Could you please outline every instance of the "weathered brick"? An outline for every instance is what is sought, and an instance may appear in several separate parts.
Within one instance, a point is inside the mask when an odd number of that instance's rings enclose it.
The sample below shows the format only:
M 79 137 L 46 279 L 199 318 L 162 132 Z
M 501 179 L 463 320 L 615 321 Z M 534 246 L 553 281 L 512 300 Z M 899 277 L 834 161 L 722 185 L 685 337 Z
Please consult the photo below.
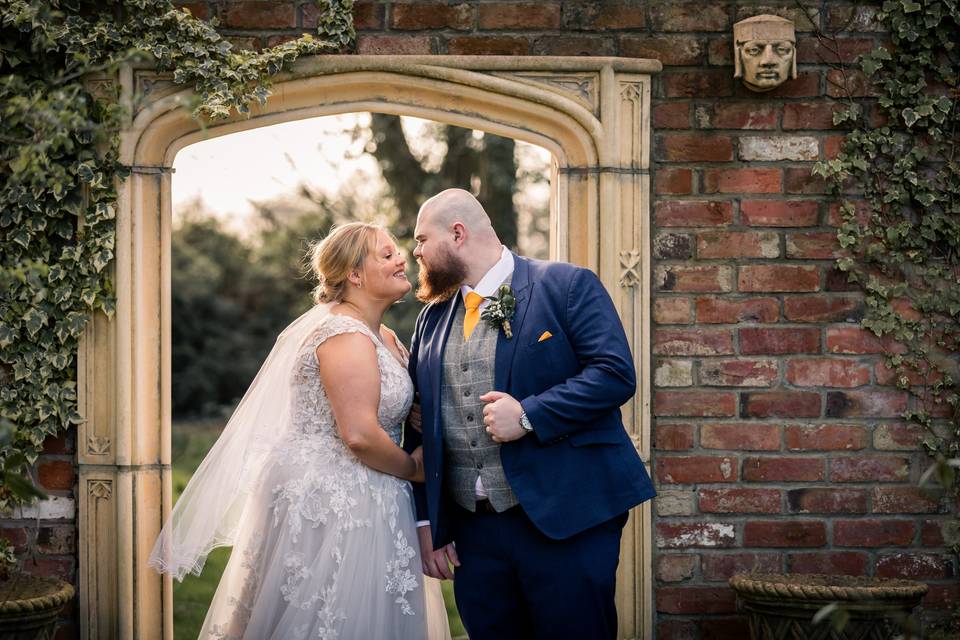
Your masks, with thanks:
M 58 460 L 52 461 L 40 462 L 38 465 L 38 480 L 42 487 L 48 490 L 69 490 L 73 489 L 75 482 L 75 476 L 73 462 Z
M 787 167 L 784 171 L 784 192 L 788 194 L 801 194 L 805 195 L 814 194 L 823 194 L 827 193 L 827 189 L 826 184 L 823 178 L 812 173 L 812 169 L 795 167 Z
M 744 546 L 755 547 L 793 548 L 802 547 L 820 547 L 826 545 L 827 539 L 825 523 L 821 521 L 808 521 L 792 519 L 787 521 L 763 521 L 751 520 L 745 523 L 743 536 Z
M 924 608 L 928 610 L 954 610 L 960 606 L 960 585 L 955 582 L 944 584 L 930 584 L 928 593 L 923 602 Z
M 607 0 L 601 3 L 589 1 L 573 2 L 565 2 L 563 6 L 562 24 L 567 29 L 604 31 L 625 29 L 634 30 L 646 28 L 646 13 L 642 4 L 629 0 Z
M 873 430 L 873 445 L 876 450 L 904 450 L 911 451 L 916 450 L 926 434 L 925 429 L 919 425 L 908 423 L 878 424 Z
M 670 614 L 719 613 L 732 613 L 736 611 L 736 596 L 732 589 L 726 586 L 719 587 L 685 586 L 683 587 L 657 587 L 656 592 L 656 608 L 658 612 Z
M 779 235 L 775 232 L 762 232 L 752 231 L 738 232 L 717 231 L 698 234 L 697 239 L 697 254 L 699 259 L 745 258 L 776 258 L 780 256 Z
M 530 51 L 530 43 L 526 38 L 517 36 L 500 36 L 473 35 L 469 36 L 458 36 L 450 38 L 447 43 L 447 53 L 454 55 L 527 55 Z
M 920 580 L 929 579 L 944 579 L 956 576 L 956 571 L 951 559 L 944 555 L 925 553 L 909 553 L 903 552 L 878 556 L 875 575 L 878 577 Z
M 841 271 L 837 266 L 826 270 L 825 279 L 825 291 L 831 291 L 854 292 L 860 292 L 861 290 L 858 284 L 850 281 L 848 273 Z
M 741 292 L 806 292 L 817 291 L 820 287 L 820 272 L 818 267 L 807 265 L 765 264 L 763 265 L 744 265 L 739 268 L 738 287 Z
M 429 54 L 433 52 L 432 39 L 426 36 L 372 35 L 359 35 L 357 42 L 357 49 L 359 54 L 385 55 L 387 54 L 398 55 Z
M 789 425 L 784 428 L 785 441 L 787 449 L 795 451 L 854 450 L 859 450 L 865 448 L 869 438 L 867 429 L 859 425 L 831 424 L 819 424 L 817 425 Z
M 661 451 L 665 451 L 688 450 L 694 448 L 694 425 L 686 423 L 675 424 L 673 423 L 659 423 L 655 425 L 653 437 L 654 441 L 654 449 Z
M 792 359 L 787 362 L 786 375 L 787 382 L 797 386 L 816 387 L 822 386 L 851 388 L 865 385 L 870 382 L 870 367 L 857 361 L 834 358 L 813 358 L 809 359 Z
M 700 639 L 705 640 L 742 639 L 750 636 L 749 622 L 745 614 L 732 616 L 702 617 L 699 620 Z
M 800 102 L 784 104 L 783 111 L 782 129 L 787 130 L 829 130 L 834 128 L 833 121 L 833 114 L 844 109 L 843 105 L 833 102 Z
M 663 65 L 696 65 L 701 63 L 704 57 L 704 44 L 699 38 L 691 36 L 636 36 L 630 35 L 621 37 L 620 42 L 620 55 L 641 58 L 650 58 L 660 60 Z
M 694 249 L 694 243 L 693 238 L 690 234 L 676 233 L 660 233 L 654 238 L 653 245 L 653 254 L 656 259 L 665 260 L 688 260 L 693 257 Z
M 909 458 L 885 455 L 858 455 L 849 457 L 834 457 L 829 462 L 829 480 L 835 482 L 892 482 L 908 480 L 910 463 Z
M 692 193 L 693 174 L 693 170 L 686 168 L 672 168 L 658 167 L 655 172 L 654 177 L 654 181 L 655 193 L 663 195 L 685 195 Z
M 777 322 L 779 315 L 779 307 L 776 299 L 767 297 L 740 299 L 731 299 L 727 297 L 699 297 L 696 301 L 696 313 L 697 321 L 701 323 L 731 323 L 750 322 L 768 323 Z
M 819 143 L 816 138 L 808 136 L 745 136 L 738 139 L 739 159 L 745 161 L 807 161 L 819 159 Z
M 703 179 L 704 193 L 777 193 L 781 192 L 782 179 L 781 170 L 777 168 L 725 168 L 723 169 L 705 169 Z
M 864 305 L 862 296 L 844 296 L 804 295 L 802 296 L 785 296 L 783 308 L 785 319 L 794 322 L 856 322 L 863 318 Z
M 791 553 L 787 555 L 787 564 L 789 572 L 805 574 L 817 573 L 861 576 L 867 575 L 869 568 L 869 556 L 862 552 L 842 551 L 844 552 L 811 552 Z
M 685 484 L 723 482 L 735 482 L 737 478 L 737 462 L 735 458 L 730 456 L 661 456 L 657 459 L 655 467 L 657 480 L 662 483 Z
M 38 556 L 22 564 L 22 568 L 23 572 L 30 575 L 48 577 L 55 577 L 73 583 L 75 579 L 76 565 L 76 560 L 72 557 L 62 557 Z
M 58 555 L 67 555 L 75 553 L 76 547 L 75 543 L 76 535 L 76 530 L 74 526 L 70 525 L 53 526 L 41 527 L 37 533 L 37 545 L 38 549 L 41 553 Z
M 900 417 L 907 408 L 907 392 L 869 391 L 835 391 L 827 393 L 826 404 L 826 416 L 831 417 Z
M 693 368 L 693 362 L 689 360 L 663 360 L 658 362 L 654 369 L 654 384 L 658 387 L 681 387 L 692 386 L 693 382 L 692 372 Z
M 44 454 L 71 454 L 75 452 L 76 428 L 71 428 L 55 436 L 47 436 L 42 445 L 42 450 Z
M 848 69 L 843 70 L 835 69 L 828 72 L 825 79 L 825 84 L 827 95 L 833 98 L 839 98 L 846 99 L 850 97 L 858 98 L 863 97 L 873 97 L 877 94 L 870 82 L 861 71 Z
M 561 23 L 561 9 L 559 3 L 549 2 L 538 2 L 536 3 L 485 3 L 479 5 L 479 25 L 481 29 L 503 29 L 516 30 L 549 29 L 559 28 Z
M 826 21 L 830 31 L 847 32 L 879 32 L 885 30 L 882 22 L 877 19 L 877 14 L 880 10 L 880 5 L 864 4 L 856 4 L 852 5 L 828 5 Z
M 27 529 L 23 527 L 2 527 L 0 530 L 0 539 L 6 540 L 13 546 L 16 553 L 20 553 L 27 548 L 28 536 Z
M 690 102 L 663 102 L 653 106 L 652 113 L 653 126 L 655 130 L 670 129 L 688 129 L 690 126 Z
M 655 271 L 655 288 L 660 291 L 689 292 L 722 292 L 731 291 L 733 287 L 734 272 L 733 267 L 721 265 L 685 266 L 675 265 L 657 267 Z
M 722 548 L 734 546 L 736 541 L 736 530 L 734 524 L 725 522 L 657 522 L 656 527 L 656 547 L 661 548 Z
M 721 226 L 730 225 L 733 221 L 733 212 L 732 203 L 728 201 L 672 200 L 660 200 L 654 206 L 656 225 L 660 227 L 688 227 Z
M 704 554 L 702 562 L 702 572 L 705 581 L 725 581 L 739 573 L 776 573 L 780 572 L 781 558 L 780 553 L 769 553 L 735 552 L 736 553 L 712 554 Z
M 740 208 L 742 221 L 749 226 L 795 227 L 812 226 L 818 224 L 819 214 L 819 203 L 815 201 L 803 200 L 778 200 L 745 200 L 741 202 Z
M 753 482 L 810 482 L 824 480 L 824 462 L 821 458 L 801 457 L 749 457 L 744 460 L 742 472 L 743 480 Z
M 230 2 L 224 6 L 222 14 L 223 26 L 230 28 L 250 28 L 257 29 L 280 28 L 291 28 L 296 27 L 295 5 L 290 4 L 242 1 L 240 2 Z
M 206 3 L 198 2 L 174 2 L 175 6 L 180 9 L 185 9 L 195 18 L 202 20 L 208 20 L 210 17 L 210 8 Z
M 875 47 L 875 42 L 872 38 L 860 37 L 834 37 L 821 41 L 815 37 L 803 37 L 798 39 L 796 50 L 797 62 L 801 64 L 833 64 L 842 63 L 851 64 L 862 54 L 872 51 Z
M 474 8 L 468 3 L 452 4 L 424 3 L 396 3 L 391 6 L 391 28 L 402 30 L 416 30 L 439 29 L 467 30 L 472 28 L 475 19 Z
M 788 98 L 805 98 L 820 97 L 822 93 L 821 88 L 821 72 L 817 70 L 800 70 L 796 79 L 790 79 L 775 89 L 765 94 L 765 99 Z M 753 93 L 745 87 L 738 86 L 736 95 L 748 98 Z
M 655 504 L 657 515 L 661 517 L 684 516 L 694 515 L 695 510 L 695 494 L 693 490 L 664 489 L 658 486 L 657 500 Z
M 660 640 L 696 640 L 700 637 L 699 632 L 699 625 L 693 621 L 685 620 L 679 620 L 666 616 L 662 616 L 657 619 L 656 628 L 656 637 Z
M 727 6 L 720 4 L 705 4 L 698 2 L 687 2 L 685 3 L 658 3 L 651 5 L 651 24 L 654 31 L 685 32 L 720 31 L 727 31 L 731 23 Z
M 692 320 L 692 303 L 691 298 L 671 296 L 670 297 L 658 296 L 653 302 L 653 318 L 655 323 L 660 324 L 689 324 Z
M 677 356 L 692 356 L 729 355 L 734 353 L 733 346 L 733 331 L 729 329 L 698 329 L 656 329 L 653 334 L 653 353 L 658 355 Z
M 941 491 L 911 486 L 900 486 L 894 487 L 873 487 L 872 494 L 873 512 L 886 514 L 915 513 L 937 513 L 940 509 L 940 501 Z
M 654 159 L 659 161 L 672 162 L 716 162 L 729 161 L 733 159 L 733 147 L 731 137 L 720 135 L 686 134 L 663 134 L 655 137 Z
M 902 383 L 915 386 L 922 385 L 930 385 L 943 380 L 943 375 L 935 371 L 931 371 L 927 368 L 924 368 L 920 371 L 913 371 L 905 366 L 901 368 L 892 368 L 885 362 L 880 361 L 875 364 L 875 380 L 878 385 L 887 386 L 895 386 Z
M 733 78 L 727 69 L 705 69 L 701 68 L 695 71 L 664 71 L 660 76 L 663 88 L 664 97 L 671 98 L 699 98 L 705 95 L 716 97 L 725 97 L 733 94 Z
M 680 391 L 656 391 L 654 395 L 654 415 L 659 416 L 717 417 L 733 417 L 736 413 L 736 394 L 728 392 Z
M 738 358 L 734 360 L 713 360 L 705 361 L 701 364 L 699 379 L 701 384 L 707 386 L 769 387 L 774 385 L 777 381 L 779 369 L 777 362 L 773 360 L 758 360 Z
M 778 450 L 780 446 L 780 430 L 778 425 L 748 422 L 740 423 L 709 423 L 701 425 L 701 446 L 707 449 L 716 449 L 741 451 L 754 450 Z
M 535 55 L 574 56 L 612 56 L 616 54 L 616 44 L 613 38 L 599 38 L 595 36 L 559 36 L 552 35 L 535 38 L 532 50 Z
M 720 36 L 710 38 L 707 45 L 707 60 L 709 65 L 717 66 L 718 65 L 733 65 L 734 61 L 732 37 L 720 35 Z
M 850 514 L 867 512 L 867 504 L 868 498 L 866 490 L 847 488 L 827 487 L 823 488 L 812 488 L 792 489 L 787 491 L 787 496 L 789 507 L 791 513 L 845 513 Z
M 357 31 L 382 29 L 385 22 L 385 5 L 377 2 L 355 2 L 353 8 L 354 27 Z M 303 5 L 303 26 L 308 27 L 315 27 L 319 16 L 320 8 L 316 3 Z
M 839 135 L 832 136 L 828 136 L 823 139 L 823 159 L 831 160 L 837 158 L 843 151 L 846 141 L 846 137 Z
M 770 514 L 781 513 L 781 495 L 779 489 L 741 488 L 731 488 L 727 489 L 699 489 L 699 506 L 702 513 L 763 513 Z
M 695 114 L 695 119 L 698 127 L 704 129 L 768 130 L 776 128 L 777 110 L 769 104 L 758 104 L 754 102 L 740 102 L 736 103 L 718 102 L 713 104 L 698 105 Z
M 663 554 L 658 557 L 657 561 L 656 576 L 658 580 L 665 582 L 680 582 L 692 578 L 697 568 L 698 564 L 699 556 L 692 554 Z
M 915 525 L 912 521 L 887 519 L 883 520 L 855 519 L 857 520 L 838 520 L 834 522 L 833 531 L 833 539 L 834 545 L 842 547 L 866 547 L 907 546 L 913 541 L 916 531 Z
M 794 417 L 819 417 L 821 410 L 821 399 L 819 393 L 792 391 L 765 391 L 740 394 L 740 417 L 747 418 Z
M 744 355 L 781 355 L 795 353 L 820 353 L 820 333 L 818 328 L 783 328 L 771 327 L 757 328 L 747 327 L 739 330 L 740 353 Z
M 829 259 L 837 257 L 841 251 L 836 233 L 832 232 L 814 232 L 792 233 L 786 234 L 786 254 L 788 258 L 803 259 Z
M 942 519 L 940 520 L 925 520 L 921 522 L 921 531 L 920 536 L 922 546 L 944 547 L 947 543 L 953 544 L 960 539 L 960 526 L 955 519 L 947 520 Z

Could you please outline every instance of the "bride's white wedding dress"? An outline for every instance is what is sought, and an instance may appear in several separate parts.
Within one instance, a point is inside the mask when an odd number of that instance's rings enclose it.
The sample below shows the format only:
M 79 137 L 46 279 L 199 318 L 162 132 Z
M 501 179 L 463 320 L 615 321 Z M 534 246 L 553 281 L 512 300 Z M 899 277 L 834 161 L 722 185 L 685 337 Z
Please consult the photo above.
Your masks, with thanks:
M 400 443 L 402 424 L 412 404 L 413 386 L 405 367 L 364 323 L 346 316 L 328 313 L 298 349 L 291 381 L 291 427 L 271 450 L 247 506 L 230 559 L 207 614 L 200 639 L 296 640 L 309 638 L 357 640 L 410 640 L 450 638 L 439 583 L 422 575 L 410 483 L 372 469 L 360 462 L 339 437 L 330 404 L 319 377 L 316 349 L 323 341 L 341 333 L 360 332 L 375 342 L 381 377 L 379 423 L 396 443 Z

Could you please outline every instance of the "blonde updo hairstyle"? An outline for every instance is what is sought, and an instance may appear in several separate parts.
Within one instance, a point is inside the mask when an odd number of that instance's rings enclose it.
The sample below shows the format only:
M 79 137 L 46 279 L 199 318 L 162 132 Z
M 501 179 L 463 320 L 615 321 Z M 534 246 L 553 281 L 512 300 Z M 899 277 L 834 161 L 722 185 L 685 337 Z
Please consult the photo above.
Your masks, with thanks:
M 309 259 L 312 270 L 318 281 L 318 285 L 314 290 L 314 299 L 316 303 L 338 302 L 342 300 L 347 287 L 350 274 L 360 269 L 370 252 L 377 249 L 377 234 L 382 231 L 393 237 L 386 229 L 379 225 L 361 222 L 352 222 L 334 227 L 323 240 L 313 245 L 309 252 Z

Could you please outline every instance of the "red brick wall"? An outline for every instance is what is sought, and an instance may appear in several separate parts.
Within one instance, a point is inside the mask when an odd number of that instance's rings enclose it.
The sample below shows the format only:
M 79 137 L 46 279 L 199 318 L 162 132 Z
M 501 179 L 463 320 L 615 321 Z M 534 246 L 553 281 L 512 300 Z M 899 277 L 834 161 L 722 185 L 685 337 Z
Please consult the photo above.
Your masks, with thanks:
M 940 610 L 960 603 L 957 569 L 943 547 L 944 506 L 913 488 L 927 461 L 918 449 L 918 432 L 898 419 L 908 399 L 895 388 L 879 354 L 888 346 L 857 327 L 864 302 L 833 267 L 837 211 L 810 170 L 813 162 L 836 152 L 841 135 L 830 125 L 839 74 L 829 66 L 833 56 L 814 38 L 808 15 L 820 29 L 838 34 L 841 56 L 848 61 L 882 40 L 870 7 L 849 2 L 805 1 L 806 13 L 792 1 L 744 2 L 575 1 L 356 2 L 358 54 L 413 54 L 604 55 L 659 58 L 666 67 L 654 81 L 654 340 L 654 472 L 661 496 L 655 501 L 657 638 L 664 639 L 743 638 L 746 630 L 726 581 L 735 572 L 747 570 L 848 573 L 918 578 L 932 585 L 924 606 Z M 738 19 L 770 12 L 792 17 L 798 29 L 799 77 L 766 95 L 746 92 L 732 76 L 731 26 Z M 268 46 L 314 28 L 317 12 L 310 2 L 264 1 L 186 3 L 197 17 L 219 17 L 223 33 L 244 47 Z M 55 454 L 40 469 L 55 489 L 67 480 Z M 56 546 L 46 561 L 72 563 L 73 546 Z

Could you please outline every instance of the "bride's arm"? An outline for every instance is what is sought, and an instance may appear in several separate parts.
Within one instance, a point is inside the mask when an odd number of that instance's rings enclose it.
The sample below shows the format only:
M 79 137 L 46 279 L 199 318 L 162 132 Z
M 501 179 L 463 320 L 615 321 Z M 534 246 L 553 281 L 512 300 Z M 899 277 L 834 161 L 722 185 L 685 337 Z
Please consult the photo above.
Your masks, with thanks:
M 422 464 L 395 444 L 378 423 L 378 409 L 380 398 L 380 374 L 375 347 L 369 338 L 359 333 L 345 333 L 329 338 L 317 348 L 320 378 L 330 401 L 338 431 L 343 441 L 363 463 L 377 470 L 408 480 L 423 481 Z

